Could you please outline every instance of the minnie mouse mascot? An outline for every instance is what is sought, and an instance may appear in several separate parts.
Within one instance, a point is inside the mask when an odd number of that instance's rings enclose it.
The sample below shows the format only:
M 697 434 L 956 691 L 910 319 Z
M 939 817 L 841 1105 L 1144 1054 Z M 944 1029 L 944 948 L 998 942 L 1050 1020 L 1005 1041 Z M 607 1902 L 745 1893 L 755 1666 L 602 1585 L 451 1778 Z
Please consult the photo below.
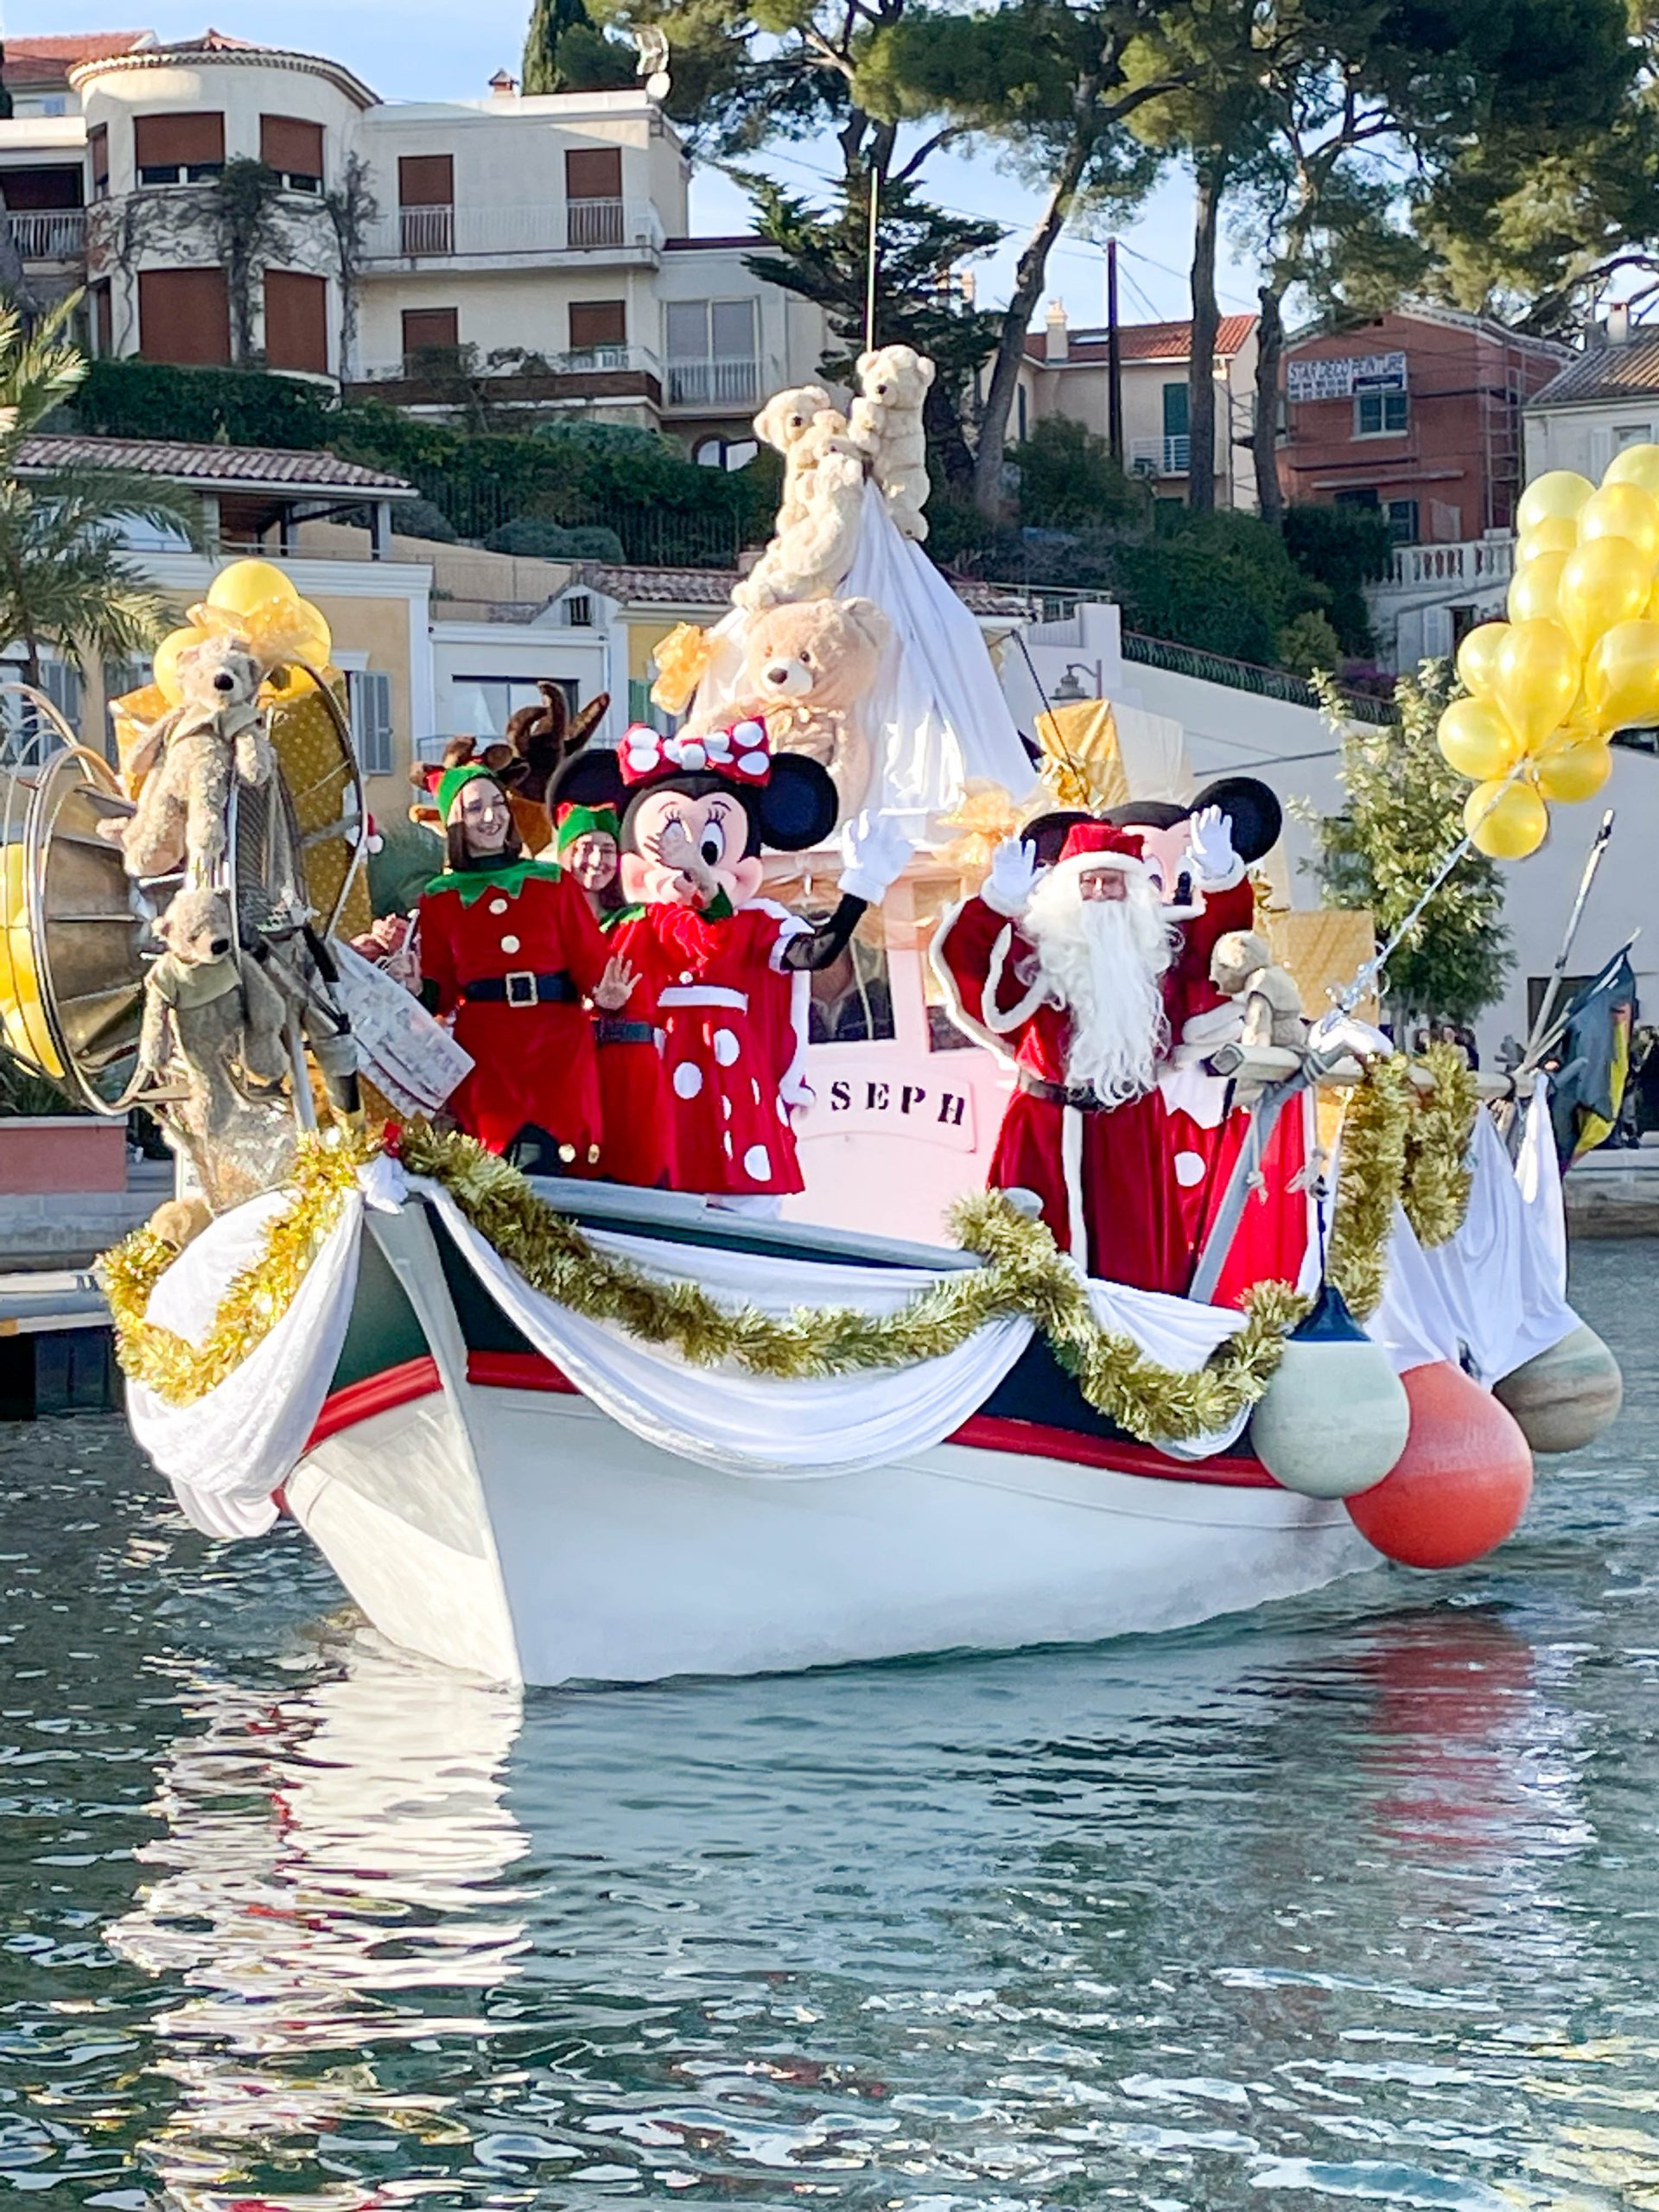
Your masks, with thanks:
M 880 900 L 907 861 L 912 847 L 894 824 L 864 814 L 844 830 L 839 904 L 817 929 L 760 895 L 764 849 L 804 852 L 827 839 L 840 811 L 835 784 L 823 766 L 797 753 L 774 753 L 764 723 L 751 719 L 691 737 L 665 736 L 641 723 L 626 731 L 619 752 L 588 751 L 568 762 L 555 784 L 553 804 L 614 805 L 620 813 L 622 893 L 639 912 L 619 921 L 610 938 L 641 979 L 640 998 L 655 1007 L 662 1029 L 676 1187 L 757 1211 L 773 1211 L 783 1197 L 803 1189 L 788 1109 L 799 1100 L 806 976 L 839 957 L 868 906 Z

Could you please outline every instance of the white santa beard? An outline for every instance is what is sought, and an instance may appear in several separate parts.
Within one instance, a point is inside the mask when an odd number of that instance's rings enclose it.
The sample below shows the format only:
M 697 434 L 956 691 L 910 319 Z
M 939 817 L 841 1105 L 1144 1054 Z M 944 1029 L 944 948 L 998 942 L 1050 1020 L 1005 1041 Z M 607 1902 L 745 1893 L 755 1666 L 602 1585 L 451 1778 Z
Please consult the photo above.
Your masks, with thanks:
M 1032 980 L 1042 983 L 1045 1000 L 1070 1016 L 1065 1072 L 1069 1086 L 1091 1090 L 1104 1105 L 1120 1104 L 1152 1089 L 1168 1033 L 1160 985 L 1179 944 L 1156 892 L 1146 878 L 1128 874 L 1122 899 L 1083 899 L 1078 874 L 1062 867 L 1038 885 L 1020 924 L 1037 956 Z

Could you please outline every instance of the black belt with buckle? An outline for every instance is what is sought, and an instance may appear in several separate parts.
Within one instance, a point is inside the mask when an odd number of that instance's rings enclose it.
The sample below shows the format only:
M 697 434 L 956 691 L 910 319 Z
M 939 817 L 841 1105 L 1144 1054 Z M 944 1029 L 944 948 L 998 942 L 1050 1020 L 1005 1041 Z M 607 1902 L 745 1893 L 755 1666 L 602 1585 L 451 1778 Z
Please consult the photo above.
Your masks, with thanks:
M 1046 1079 L 1021 1066 L 1016 1071 L 1019 1088 L 1044 1102 L 1086 1112 L 1094 1112 L 1108 1110 L 1096 1094 L 1088 1088 L 1069 1088 Z
M 511 971 L 503 976 L 482 978 L 462 985 L 462 997 L 468 1002 L 504 1002 L 517 1008 L 557 1003 L 567 1004 L 579 1003 L 581 995 L 567 970 L 540 974 L 527 971 Z
M 658 1033 L 653 1025 L 646 1021 L 604 1016 L 596 1019 L 594 1025 L 595 1041 L 598 1046 L 622 1045 L 654 1045 L 658 1040 Z

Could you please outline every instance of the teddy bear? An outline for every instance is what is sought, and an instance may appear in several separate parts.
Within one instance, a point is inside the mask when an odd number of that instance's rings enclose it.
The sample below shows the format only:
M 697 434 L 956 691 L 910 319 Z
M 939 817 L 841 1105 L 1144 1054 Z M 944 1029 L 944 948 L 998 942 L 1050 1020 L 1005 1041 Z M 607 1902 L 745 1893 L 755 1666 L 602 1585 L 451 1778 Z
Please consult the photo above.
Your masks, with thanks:
M 183 1116 L 194 1136 L 208 1146 L 232 1132 L 248 1095 L 244 1084 L 273 1088 L 290 1069 L 283 1029 L 290 1012 L 284 995 L 257 960 L 236 950 L 228 893 L 207 888 L 186 888 L 176 893 L 156 925 L 166 949 L 146 976 L 138 1065 L 151 1077 L 173 1068 L 181 1076 L 186 1092 Z
M 207 1200 L 198 1194 L 188 1198 L 167 1199 L 154 1211 L 145 1225 L 149 1233 L 181 1251 L 208 1226 L 213 1217 Z
M 862 456 L 901 535 L 920 543 L 929 531 L 923 512 L 930 491 L 923 416 L 925 398 L 936 375 L 935 364 L 905 345 L 892 345 L 862 354 L 856 364 L 861 395 L 853 402 L 849 427 L 850 438 Z
M 872 747 L 860 720 L 859 706 L 874 681 L 892 633 L 887 617 L 869 599 L 816 599 L 773 606 L 752 618 L 744 642 L 744 658 L 736 692 L 715 714 L 699 716 L 680 733 L 683 738 L 745 718 L 763 721 L 774 749 L 804 753 L 829 770 L 836 785 L 841 822 L 857 813 L 865 803 L 873 766 Z
M 817 459 L 803 478 L 804 512 L 786 527 L 781 526 L 753 569 L 733 588 L 733 605 L 753 613 L 779 604 L 829 597 L 847 577 L 856 551 L 864 496 L 865 465 L 845 429 L 819 423 L 807 434 Z
M 1274 963 L 1268 943 L 1255 931 L 1230 931 L 1218 938 L 1211 954 L 1211 981 L 1225 996 L 1243 1004 L 1243 1026 L 1239 1041 L 1247 1052 L 1270 1046 L 1300 1052 L 1306 1048 L 1309 1027 L 1302 1014 L 1300 991 L 1287 970 Z
M 183 868 L 200 880 L 224 856 L 227 838 L 227 812 L 233 776 L 255 785 L 267 782 L 273 772 L 274 756 L 257 703 L 264 671 L 257 659 L 225 633 L 207 636 L 179 654 L 177 664 L 184 700 L 150 728 L 129 765 L 129 778 L 140 782 L 135 811 L 129 819 L 104 825 L 105 833 L 122 844 L 125 870 L 135 880 L 168 874 Z
M 757 438 L 781 454 L 785 462 L 784 484 L 773 532 L 779 537 L 799 522 L 806 510 L 805 480 L 821 456 L 817 445 L 807 443 L 807 433 L 817 426 L 822 438 L 822 418 L 827 416 L 844 433 L 847 420 L 833 409 L 829 392 L 820 385 L 810 385 L 774 394 L 754 417 L 752 424 Z

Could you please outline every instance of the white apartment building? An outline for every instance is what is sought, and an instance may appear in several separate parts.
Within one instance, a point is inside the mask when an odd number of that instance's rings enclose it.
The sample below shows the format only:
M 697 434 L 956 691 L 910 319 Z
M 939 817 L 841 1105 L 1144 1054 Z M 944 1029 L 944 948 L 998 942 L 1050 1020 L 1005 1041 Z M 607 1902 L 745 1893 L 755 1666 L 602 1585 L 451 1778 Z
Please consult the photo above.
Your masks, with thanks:
M 1191 322 L 1168 321 L 1119 326 L 1124 466 L 1130 474 L 1147 478 L 1159 497 L 1185 499 L 1189 472 L 1188 385 Z M 1027 334 L 1009 432 L 1017 441 L 1049 415 L 1077 420 L 1103 440 L 1110 431 L 1108 333 L 1102 327 L 1071 328 L 1062 302 L 1049 302 L 1043 330 Z M 1218 506 L 1253 510 L 1255 504 L 1254 467 L 1249 445 L 1256 359 L 1255 318 L 1247 314 L 1221 317 L 1216 350 L 1216 501 Z
M 1627 310 L 1615 308 L 1600 331 L 1601 340 L 1572 360 L 1528 403 L 1525 421 L 1525 461 L 1528 478 L 1549 470 L 1569 469 L 1598 481 L 1615 454 L 1629 445 L 1659 442 L 1659 329 L 1629 327 Z
M 92 349 L 197 366 L 250 361 L 421 407 L 453 404 L 460 377 L 487 377 L 493 398 L 539 416 L 559 412 L 671 431 L 711 463 L 747 458 L 748 418 L 768 391 L 814 375 L 825 338 L 819 310 L 752 275 L 744 263 L 755 241 L 689 236 L 689 162 L 675 127 L 645 89 L 525 98 L 504 76 L 479 99 L 404 105 L 385 101 L 331 60 L 207 34 L 171 46 L 142 32 L 10 41 L 6 66 L 17 112 L 0 126 L 0 188 L 29 281 L 42 293 L 86 284 Z M 238 157 L 262 161 L 282 179 L 268 237 L 247 276 L 230 264 L 208 188 Z

